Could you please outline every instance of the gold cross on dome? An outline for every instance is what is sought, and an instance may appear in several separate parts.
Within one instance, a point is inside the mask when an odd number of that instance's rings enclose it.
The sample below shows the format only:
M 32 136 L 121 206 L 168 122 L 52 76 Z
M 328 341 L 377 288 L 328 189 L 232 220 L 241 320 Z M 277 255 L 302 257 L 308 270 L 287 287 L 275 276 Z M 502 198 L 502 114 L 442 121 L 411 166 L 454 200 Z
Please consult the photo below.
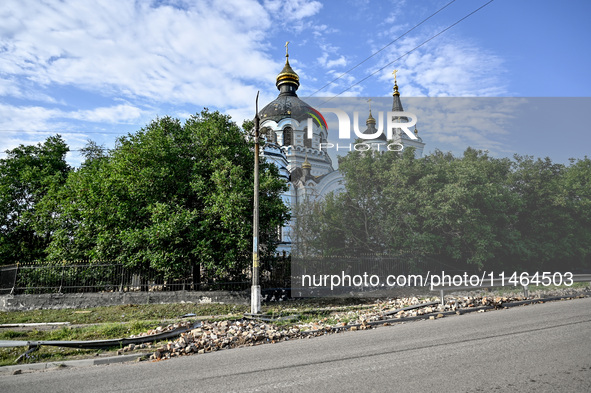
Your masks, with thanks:
M 396 69 L 391 73 L 394 75 L 395 81 L 395 85 L 397 82 L 396 77 L 396 73 L 399 71 Z
M 371 113 L 371 103 L 372 99 L 370 97 L 367 101 L 369 104 L 369 110 Z
M 288 46 L 290 42 L 288 41 L 287 40 L 285 45 L 286 51 L 286 57 L 290 56 L 288 54 Z

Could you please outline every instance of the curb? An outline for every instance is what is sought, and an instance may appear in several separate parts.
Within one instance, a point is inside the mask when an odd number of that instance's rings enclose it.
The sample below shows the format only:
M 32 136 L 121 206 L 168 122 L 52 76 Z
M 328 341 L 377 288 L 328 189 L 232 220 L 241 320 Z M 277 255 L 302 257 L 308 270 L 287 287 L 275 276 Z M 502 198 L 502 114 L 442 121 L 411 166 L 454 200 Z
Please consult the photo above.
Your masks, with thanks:
M 0 367 L 0 375 L 20 374 L 23 371 L 33 371 L 54 369 L 68 367 L 81 367 L 99 365 L 104 365 L 134 361 L 144 358 L 150 354 L 139 353 L 137 354 L 124 355 L 92 359 L 87 359 L 41 363 L 14 365 Z

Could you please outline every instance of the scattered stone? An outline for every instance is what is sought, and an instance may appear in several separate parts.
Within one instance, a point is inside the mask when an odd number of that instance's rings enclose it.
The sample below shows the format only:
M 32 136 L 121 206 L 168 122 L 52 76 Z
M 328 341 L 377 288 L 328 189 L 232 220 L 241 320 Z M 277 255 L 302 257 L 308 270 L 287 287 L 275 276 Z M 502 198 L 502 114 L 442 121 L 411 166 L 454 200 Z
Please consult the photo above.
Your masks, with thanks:
M 505 303 L 524 299 L 520 296 L 500 296 L 492 292 L 483 293 L 465 292 L 447 295 L 445 305 L 439 304 L 419 307 L 411 310 L 391 312 L 404 308 L 430 302 L 436 302 L 440 299 L 436 297 L 420 301 L 417 297 L 400 298 L 377 302 L 361 309 L 357 307 L 330 307 L 321 310 L 331 315 L 319 320 L 290 326 L 277 326 L 271 323 L 252 320 L 227 320 L 215 322 L 202 321 L 199 327 L 193 328 L 189 321 L 149 330 L 146 335 L 154 334 L 182 327 L 191 329 L 174 340 L 160 345 L 150 357 L 153 361 L 174 357 L 208 353 L 223 349 L 272 343 L 297 339 L 310 338 L 347 330 L 353 331 L 371 329 L 375 322 L 419 316 L 433 320 L 445 317 L 444 312 L 452 311 L 461 316 L 463 309 L 484 307 L 503 308 Z M 143 348 L 155 348 L 154 345 L 125 346 L 124 351 Z M 390 322 L 385 322 L 384 326 L 390 325 Z M 486 312 L 481 308 L 478 312 Z

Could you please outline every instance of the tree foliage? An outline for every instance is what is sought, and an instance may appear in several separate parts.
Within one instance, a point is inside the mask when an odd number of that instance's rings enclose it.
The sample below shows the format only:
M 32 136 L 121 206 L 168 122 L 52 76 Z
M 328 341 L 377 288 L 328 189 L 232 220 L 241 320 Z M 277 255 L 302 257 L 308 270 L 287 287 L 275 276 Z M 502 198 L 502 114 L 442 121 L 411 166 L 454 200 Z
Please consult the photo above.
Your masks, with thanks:
M 14 149 L 6 151 L 8 157 L 0 160 L 0 264 L 7 264 L 38 259 L 44 257 L 46 248 L 49 243 L 51 234 L 47 227 L 53 218 L 53 212 L 48 206 L 40 209 L 40 203 L 46 195 L 60 188 L 64 183 L 71 169 L 64 160 L 69 149 L 61 137 L 57 135 L 48 138 L 44 143 L 29 146 L 21 145 Z
M 47 250 L 49 259 L 98 259 L 120 261 L 131 267 L 155 269 L 172 278 L 186 273 L 189 267 L 197 268 L 201 266 L 214 274 L 221 275 L 233 272 L 240 275 L 249 265 L 252 247 L 253 176 L 254 161 L 253 144 L 247 141 L 247 134 L 222 114 L 205 110 L 181 124 L 179 120 L 168 117 L 156 120 L 138 132 L 118 139 L 116 147 L 103 156 L 97 146 L 88 146 L 86 159 L 81 168 L 71 173 L 63 187 L 48 198 L 59 201 L 58 213 L 52 231 L 52 238 Z M 287 219 L 287 210 L 279 198 L 285 184 L 278 178 L 275 166 L 261 163 L 261 187 L 261 242 L 265 242 L 267 254 L 273 253 L 276 230 Z
M 324 202 L 301 206 L 296 210 L 298 251 L 314 255 L 403 254 L 418 257 L 429 256 L 453 266 L 494 269 L 507 268 L 534 271 L 568 266 L 581 267 L 588 266 L 591 253 L 591 218 L 589 214 L 591 199 L 591 164 L 588 158 L 574 162 L 570 167 L 531 157 L 493 158 L 484 152 L 468 148 L 461 157 L 438 151 L 417 160 L 411 148 L 400 154 L 388 153 L 352 152 L 340 160 L 340 168 L 346 179 L 346 191 L 340 195 L 328 197 Z

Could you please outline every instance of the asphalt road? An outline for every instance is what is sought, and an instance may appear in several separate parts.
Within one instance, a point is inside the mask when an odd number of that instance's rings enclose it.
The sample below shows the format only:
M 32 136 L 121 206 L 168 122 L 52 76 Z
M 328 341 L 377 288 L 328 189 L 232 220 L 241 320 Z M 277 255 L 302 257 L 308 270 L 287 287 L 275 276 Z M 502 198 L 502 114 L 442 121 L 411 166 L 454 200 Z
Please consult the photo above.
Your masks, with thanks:
M 309 339 L 295 340 L 278 344 L 226 350 L 203 355 L 196 355 L 164 361 L 64 369 L 5 376 L 0 376 L 0 392 L 184 392 L 473 392 L 591 392 L 591 298 L 587 298 L 512 308 L 505 310 L 446 317 L 441 319 L 412 322 L 365 331 L 349 332 Z

